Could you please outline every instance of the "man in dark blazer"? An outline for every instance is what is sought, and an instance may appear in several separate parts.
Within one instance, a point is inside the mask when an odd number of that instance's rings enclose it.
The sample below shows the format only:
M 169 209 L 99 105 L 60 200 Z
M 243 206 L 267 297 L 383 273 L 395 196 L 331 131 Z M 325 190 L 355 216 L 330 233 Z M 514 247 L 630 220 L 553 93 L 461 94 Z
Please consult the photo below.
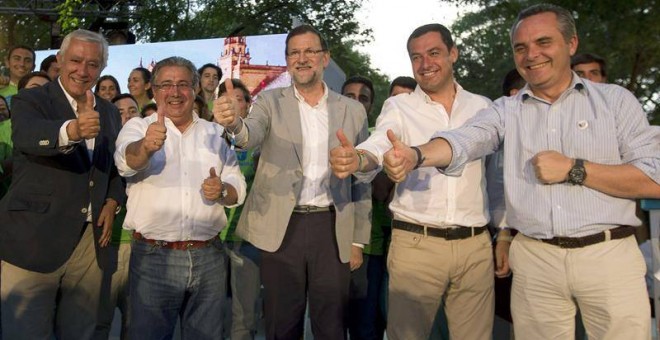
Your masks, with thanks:
M 90 91 L 107 62 L 108 44 L 100 34 L 79 29 L 66 36 L 56 58 L 61 66 L 59 79 L 42 87 L 22 91 L 14 97 L 12 118 L 14 150 L 14 164 L 13 181 L 7 194 L 0 203 L 0 237 L 2 320 L 3 336 L 8 339 L 44 339 L 53 337 L 71 339 L 89 339 L 94 331 L 102 272 L 97 263 L 96 251 L 108 242 L 116 208 L 126 198 L 113 159 L 115 140 L 121 126 L 119 114 L 112 104 L 95 96 Z
M 314 339 L 345 339 L 350 272 L 362 265 L 362 245 L 369 243 L 371 198 L 369 184 L 355 184 L 351 178 L 341 180 L 330 173 L 328 162 L 328 151 L 339 143 L 334 133 L 341 128 L 352 143 L 359 143 L 368 137 L 366 111 L 358 102 L 331 91 L 321 78 L 330 60 L 327 44 L 312 26 L 303 25 L 292 30 L 286 38 L 286 52 L 287 68 L 293 79 L 293 86 L 260 93 L 246 120 L 239 119 L 232 100 L 224 96 L 215 101 L 213 117 L 229 131 L 228 136 L 238 147 L 250 149 L 260 145 L 261 154 L 253 185 L 237 227 L 237 234 L 262 250 L 261 276 L 265 291 L 265 309 L 267 339 L 300 339 L 303 331 L 303 318 L 308 297 Z M 229 90 L 232 84 L 229 80 L 226 85 Z

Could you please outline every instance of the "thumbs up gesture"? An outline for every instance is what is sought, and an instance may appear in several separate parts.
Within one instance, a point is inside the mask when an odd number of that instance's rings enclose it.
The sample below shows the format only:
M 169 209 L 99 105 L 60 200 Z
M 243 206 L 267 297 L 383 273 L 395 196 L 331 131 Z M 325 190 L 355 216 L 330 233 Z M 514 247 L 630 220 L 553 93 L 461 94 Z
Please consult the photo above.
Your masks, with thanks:
M 209 176 L 203 181 L 202 186 L 202 191 L 205 199 L 212 201 L 215 201 L 219 199 L 221 195 L 223 184 L 220 178 L 216 173 L 214 166 L 209 169 Z
M 359 163 L 359 159 L 356 151 L 354 147 L 344 134 L 343 129 L 339 129 L 336 133 L 337 137 L 341 144 L 330 151 L 329 158 L 332 170 L 336 177 L 343 179 L 358 171 Z
M 94 96 L 90 89 L 86 93 L 86 97 L 84 102 L 78 100 L 77 104 L 78 118 L 67 127 L 67 131 L 71 140 L 77 141 L 83 139 L 93 139 L 99 134 L 100 128 L 100 117 L 98 112 L 94 110 Z M 73 130 L 69 132 L 69 126 Z
M 398 183 L 402 182 L 410 171 L 412 171 L 417 163 L 417 155 L 414 150 L 400 141 L 396 136 L 392 130 L 388 130 L 387 133 L 388 138 L 393 147 L 393 148 L 388 151 L 384 154 L 384 159 L 383 164 L 386 172 L 391 180 Z
M 234 89 L 233 84 L 230 78 L 225 79 L 226 94 L 224 94 L 214 101 L 213 112 L 214 120 L 219 124 L 231 131 L 235 131 L 240 121 L 238 118 L 238 104 L 233 94 Z
M 157 121 L 150 124 L 146 131 L 144 140 L 143 141 L 143 146 L 149 154 L 153 154 L 162 148 L 164 144 L 166 137 L 167 130 L 165 124 L 165 114 L 160 109 L 156 114 L 158 115 Z

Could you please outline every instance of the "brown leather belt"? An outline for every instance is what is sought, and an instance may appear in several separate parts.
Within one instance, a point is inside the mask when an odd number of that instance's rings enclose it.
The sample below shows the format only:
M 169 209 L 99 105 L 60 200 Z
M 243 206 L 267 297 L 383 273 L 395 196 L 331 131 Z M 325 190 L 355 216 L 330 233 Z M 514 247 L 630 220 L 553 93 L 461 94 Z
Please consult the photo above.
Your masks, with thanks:
M 197 249 L 206 247 L 210 245 L 215 238 L 210 239 L 205 241 L 192 240 L 186 241 L 168 241 L 148 239 L 143 237 L 143 235 L 137 232 L 133 232 L 133 239 L 163 248 L 167 249 L 180 250 Z
M 606 231 L 582 237 L 555 237 L 551 239 L 537 239 L 543 242 L 563 248 L 581 248 L 608 240 L 606 233 L 610 234 L 609 240 L 621 239 L 633 235 L 635 232 L 635 227 L 629 226 L 620 226 Z
M 419 234 L 443 238 L 447 240 L 456 240 L 469 238 L 480 234 L 486 231 L 486 227 L 470 227 L 448 228 L 425 227 L 425 226 L 393 219 L 391 228 L 403 230 Z
M 294 213 L 305 214 L 315 213 L 322 212 L 326 212 L 335 211 L 335 210 L 334 206 L 328 206 L 324 207 L 308 205 L 295 205 L 293 211 Z

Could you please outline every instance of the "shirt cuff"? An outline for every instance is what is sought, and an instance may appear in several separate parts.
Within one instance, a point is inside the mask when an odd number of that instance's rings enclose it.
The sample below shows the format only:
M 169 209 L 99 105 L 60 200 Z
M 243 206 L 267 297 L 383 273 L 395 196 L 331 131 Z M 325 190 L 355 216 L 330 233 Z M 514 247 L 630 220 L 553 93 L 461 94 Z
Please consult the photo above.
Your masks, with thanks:
M 364 249 L 365 245 L 364 244 L 356 243 L 352 243 L 352 245 L 358 247 L 362 249 Z

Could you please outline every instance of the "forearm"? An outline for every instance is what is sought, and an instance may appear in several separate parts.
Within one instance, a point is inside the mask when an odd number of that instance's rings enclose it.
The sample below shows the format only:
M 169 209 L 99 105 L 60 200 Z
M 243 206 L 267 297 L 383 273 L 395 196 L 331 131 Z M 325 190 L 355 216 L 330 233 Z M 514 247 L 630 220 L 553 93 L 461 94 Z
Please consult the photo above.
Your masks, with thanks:
M 615 197 L 635 199 L 640 198 L 660 198 L 660 185 L 654 181 L 636 167 L 630 164 L 614 165 L 608 165 L 589 162 L 588 161 L 584 164 L 587 175 L 583 185 L 590 188 Z
M 126 164 L 132 169 L 137 170 L 141 170 L 147 167 L 151 155 L 143 146 L 144 138 L 130 144 L 126 148 Z
M 419 146 L 418 147 L 424 159 L 420 167 L 435 167 L 442 168 L 446 167 L 451 163 L 452 159 L 452 150 L 451 146 L 448 141 L 443 138 L 435 138 L 427 143 Z
M 363 156 L 361 156 L 362 159 L 358 166 L 357 172 L 361 172 L 363 173 L 370 172 L 376 169 L 380 165 L 376 156 L 370 152 L 365 150 L 358 150 L 358 152 L 363 152 Z

